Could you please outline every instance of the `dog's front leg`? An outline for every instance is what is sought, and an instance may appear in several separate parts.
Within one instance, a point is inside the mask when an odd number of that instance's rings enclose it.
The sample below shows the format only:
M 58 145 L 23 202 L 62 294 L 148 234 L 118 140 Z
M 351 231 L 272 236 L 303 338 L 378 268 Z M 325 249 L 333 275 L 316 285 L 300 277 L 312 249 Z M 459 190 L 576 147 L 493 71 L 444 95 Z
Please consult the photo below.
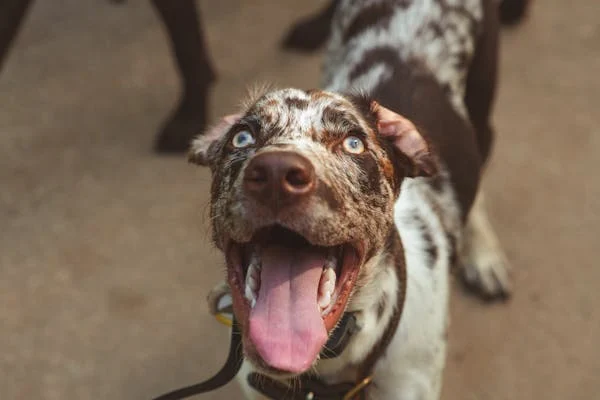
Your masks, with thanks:
M 184 152 L 188 150 L 193 137 L 204 130 L 206 120 L 209 90 L 215 78 L 215 74 L 205 39 L 204 25 L 201 14 L 194 0 L 152 0 L 153 5 L 165 26 L 172 52 L 175 57 L 178 70 L 183 86 L 183 93 L 175 110 L 164 124 L 155 142 L 155 151 L 163 153 Z
M 483 195 L 480 191 L 469 216 L 464 231 L 464 241 L 461 264 L 463 278 L 467 285 L 487 298 L 506 297 L 510 295 L 511 289 L 509 274 L 509 264 L 503 250 L 488 218 L 485 208 Z

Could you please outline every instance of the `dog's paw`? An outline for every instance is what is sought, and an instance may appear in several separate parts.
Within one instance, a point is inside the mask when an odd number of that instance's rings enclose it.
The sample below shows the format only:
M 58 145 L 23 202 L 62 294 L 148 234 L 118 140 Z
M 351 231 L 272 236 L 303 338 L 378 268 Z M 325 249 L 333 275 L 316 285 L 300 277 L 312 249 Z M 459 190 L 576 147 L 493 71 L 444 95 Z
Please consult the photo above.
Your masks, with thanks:
M 467 288 L 487 300 L 493 300 L 497 299 L 504 300 L 511 296 L 512 289 L 511 280 L 509 275 L 510 267 L 508 262 L 502 251 L 498 249 L 483 251 L 478 251 L 472 252 L 462 259 L 461 277 Z
M 154 151 L 158 153 L 169 154 L 183 153 L 189 151 L 192 140 L 198 135 L 204 132 L 205 129 L 210 90 L 216 78 L 215 73 L 210 70 L 199 77 L 202 81 L 194 88 L 187 88 L 184 93 L 175 109 L 163 124 L 156 138 L 154 145 Z
M 197 113 L 190 113 L 180 107 L 169 117 L 162 127 L 158 135 L 154 144 L 154 151 L 158 153 L 169 154 L 183 153 L 189 150 L 193 138 L 202 132 L 205 128 L 205 115 L 203 111 L 204 105 L 201 105 Z

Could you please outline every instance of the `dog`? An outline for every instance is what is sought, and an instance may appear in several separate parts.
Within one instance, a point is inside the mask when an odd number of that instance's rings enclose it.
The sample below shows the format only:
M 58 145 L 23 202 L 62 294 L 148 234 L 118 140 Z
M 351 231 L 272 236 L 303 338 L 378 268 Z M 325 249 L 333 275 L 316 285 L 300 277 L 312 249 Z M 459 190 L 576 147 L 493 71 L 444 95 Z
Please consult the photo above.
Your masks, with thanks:
M 358 391 L 369 399 L 439 399 L 441 390 L 449 319 L 448 306 L 450 270 L 455 266 L 469 286 L 487 298 L 504 298 L 511 293 L 508 263 L 486 213 L 479 182 L 492 148 L 493 131 L 490 121 L 496 86 L 499 18 L 497 2 L 489 0 L 340 0 L 333 16 L 321 90 L 270 89 L 251 96 L 241 111 L 230 115 L 193 141 L 189 157 L 196 164 L 209 166 L 212 173 L 210 212 L 214 244 L 224 253 L 234 313 L 241 332 L 245 361 L 238 376 L 248 399 L 261 396 L 250 378 L 258 376 L 271 387 L 281 386 L 291 395 L 312 376 L 325 385 L 358 382 L 343 398 L 351 398 Z M 323 349 L 347 313 L 355 316 L 357 328 L 341 352 L 332 358 L 321 357 Z M 296 398 L 320 398 L 311 392 Z

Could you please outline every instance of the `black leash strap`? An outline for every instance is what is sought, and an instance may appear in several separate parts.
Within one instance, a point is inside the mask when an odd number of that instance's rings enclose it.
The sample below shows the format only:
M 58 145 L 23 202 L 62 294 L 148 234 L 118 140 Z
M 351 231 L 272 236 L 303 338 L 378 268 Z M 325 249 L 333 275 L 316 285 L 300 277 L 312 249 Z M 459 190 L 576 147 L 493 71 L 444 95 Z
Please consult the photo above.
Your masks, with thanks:
M 232 328 L 230 345 L 228 357 L 225 364 L 220 371 L 211 378 L 203 382 L 178 389 L 154 398 L 153 400 L 179 400 L 187 398 L 197 394 L 208 392 L 214 390 L 223 386 L 232 380 L 241 368 L 243 360 L 243 351 L 241 341 L 241 333 L 238 325 L 234 318 Z
M 249 384 L 257 390 L 272 399 L 280 400 L 284 399 L 295 400 L 316 399 L 339 400 L 347 398 L 346 394 L 352 391 L 357 386 L 351 383 L 344 383 L 332 385 L 326 384 L 314 377 L 302 376 L 302 387 L 300 392 L 292 392 L 289 386 L 257 373 L 251 373 L 248 377 Z M 226 363 L 216 375 L 206 381 L 169 392 L 153 399 L 154 400 L 181 400 L 197 394 L 205 393 L 219 388 L 232 380 L 240 370 L 243 360 L 243 348 L 241 342 L 241 332 L 238 324 L 234 319 L 233 321 L 229 353 Z M 359 329 L 354 313 L 345 313 L 336 329 L 332 334 L 321 353 L 321 357 L 325 359 L 338 357 L 345 348 L 353 334 Z

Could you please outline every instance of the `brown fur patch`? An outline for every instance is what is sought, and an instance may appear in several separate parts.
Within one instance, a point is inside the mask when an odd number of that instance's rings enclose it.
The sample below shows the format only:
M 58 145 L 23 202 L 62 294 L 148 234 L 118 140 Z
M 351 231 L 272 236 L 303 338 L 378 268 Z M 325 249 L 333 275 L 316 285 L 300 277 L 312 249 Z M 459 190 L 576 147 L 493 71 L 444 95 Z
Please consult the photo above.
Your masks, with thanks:
M 344 33 L 342 40 L 344 44 L 351 40 L 354 37 L 368 30 L 372 30 L 376 26 L 384 26 L 388 24 L 390 19 L 393 14 L 394 8 L 392 4 L 385 2 L 380 3 L 376 3 L 366 8 L 360 12 L 350 24 L 348 28 Z
M 285 104 L 292 108 L 297 108 L 301 110 L 304 110 L 308 108 L 309 104 L 308 100 L 297 98 L 286 98 L 285 100 Z

